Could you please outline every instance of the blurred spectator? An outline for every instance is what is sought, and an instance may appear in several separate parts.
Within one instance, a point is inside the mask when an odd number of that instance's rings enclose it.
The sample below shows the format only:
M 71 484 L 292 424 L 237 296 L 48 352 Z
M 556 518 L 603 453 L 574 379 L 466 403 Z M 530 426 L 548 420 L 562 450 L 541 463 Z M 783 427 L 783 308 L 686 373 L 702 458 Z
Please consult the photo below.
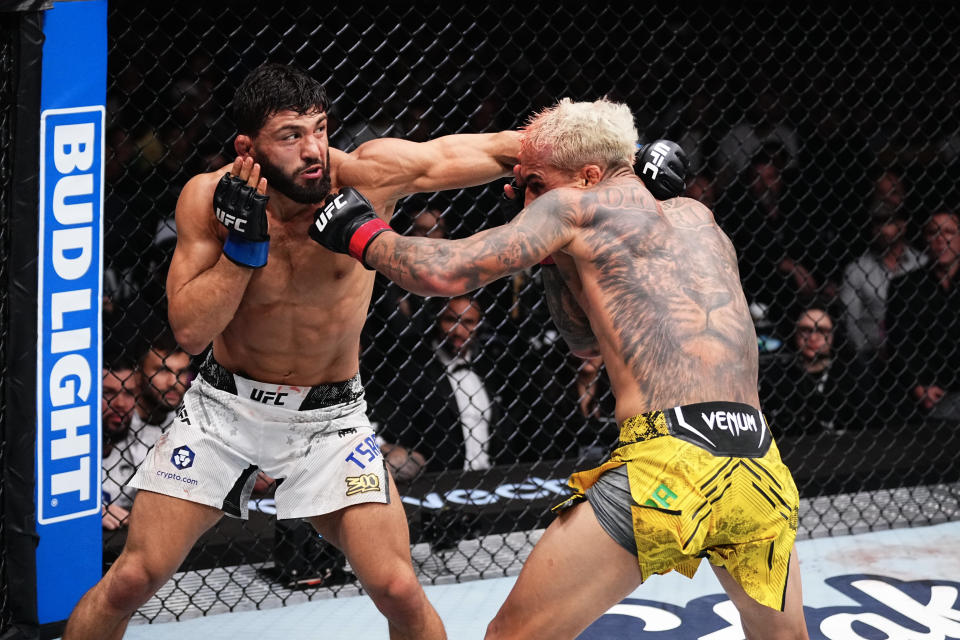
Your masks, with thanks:
M 132 367 L 109 372 L 105 371 L 103 417 L 104 430 L 103 491 L 104 504 L 111 519 L 104 517 L 104 528 L 117 528 L 122 520 L 118 515 L 125 515 L 132 506 L 136 490 L 125 486 L 165 428 L 172 422 L 183 395 L 191 380 L 189 355 L 180 349 L 169 331 L 164 331 L 152 340 L 150 346 L 141 357 L 136 372 Z M 123 380 L 123 387 L 118 389 L 118 380 Z
M 906 190 L 900 172 L 894 169 L 887 169 L 880 172 L 874 181 L 868 211 L 872 217 L 898 217 L 907 218 L 906 205 Z
M 745 293 L 760 331 L 771 332 L 783 341 L 792 331 L 790 320 L 804 303 L 812 300 L 820 287 L 812 258 L 816 253 L 818 228 L 811 225 L 805 217 L 796 215 L 787 193 L 787 182 L 784 177 L 785 155 L 777 146 L 762 150 L 750 163 L 739 181 L 723 193 L 717 205 L 717 219 L 737 249 L 739 270 Z
M 872 419 L 878 409 L 874 403 L 868 402 L 869 391 L 861 386 L 863 372 L 858 359 L 850 352 L 837 346 L 834 322 L 824 305 L 811 305 L 801 311 L 796 318 L 791 352 L 783 354 L 764 364 L 760 374 L 762 408 L 769 419 L 774 434 L 791 436 L 862 428 L 868 418 Z
M 675 141 L 683 148 L 687 156 L 690 174 L 699 174 L 709 170 L 709 159 L 716 155 L 717 142 L 713 136 L 715 123 L 719 120 L 718 102 L 723 103 L 716 97 L 722 94 L 723 88 L 717 77 L 713 76 L 703 77 L 694 71 L 685 77 L 683 87 L 650 129 L 654 139 L 662 137 Z
M 180 348 L 169 330 L 165 330 L 152 340 L 150 346 L 141 357 L 139 370 L 141 395 L 138 400 L 136 413 L 131 424 L 133 430 L 142 445 L 147 448 L 151 447 L 163 432 L 172 422 L 183 397 L 193 378 L 190 356 Z
M 871 249 L 846 266 L 840 291 L 840 299 L 844 308 L 844 321 L 847 337 L 858 351 L 865 355 L 880 354 L 885 337 L 884 323 L 886 312 L 886 302 L 890 279 L 916 269 L 925 264 L 925 257 L 908 244 L 906 237 L 907 219 L 902 206 L 889 206 L 889 201 L 879 200 L 871 210 Z
M 759 75 L 754 78 L 754 88 L 742 95 L 754 97 L 747 107 L 745 118 L 735 125 L 720 139 L 718 147 L 717 169 L 722 187 L 728 186 L 746 171 L 751 162 L 763 148 L 773 146 L 784 149 L 784 163 L 782 168 L 796 169 L 800 147 L 798 133 L 788 123 L 781 89 L 775 86 L 772 80 Z
M 436 208 L 428 207 L 421 210 L 413 215 L 411 225 L 407 235 L 439 239 L 443 239 L 448 237 L 448 232 L 446 223 L 440 210 Z
M 924 227 L 923 233 L 929 260 L 926 266 L 893 279 L 889 286 L 886 321 L 888 332 L 888 342 L 895 371 L 901 372 L 903 387 L 920 408 L 932 417 L 954 420 L 960 419 L 960 371 L 957 364 L 960 359 L 960 295 L 957 272 L 960 268 L 960 220 L 956 213 L 941 210 L 932 216 Z
M 106 529 L 113 530 L 125 525 L 133 499 L 132 491 L 123 486 L 136 469 L 136 463 L 127 457 L 127 451 L 132 438 L 130 426 L 139 393 L 138 380 L 132 362 L 127 362 L 121 357 L 116 357 L 102 370 L 102 468 L 103 472 L 102 491 L 102 526 Z
M 483 332 L 483 313 L 477 297 L 460 296 L 449 299 L 429 298 L 425 311 L 435 320 L 426 333 L 406 338 L 391 353 L 391 362 L 375 370 L 366 388 L 386 390 L 369 394 L 372 415 L 379 424 L 387 460 L 408 465 L 407 474 L 423 463 L 428 471 L 448 469 L 484 469 L 492 465 L 553 459 L 577 453 L 576 443 L 562 421 L 573 412 L 562 413 L 557 375 L 523 340 L 504 342 L 497 335 Z
M 600 356 L 583 359 L 570 355 L 568 359 L 575 371 L 573 379 L 566 387 L 565 397 L 569 406 L 575 407 L 570 416 L 566 418 L 567 430 L 572 433 L 576 448 L 566 453 L 565 457 L 577 457 L 581 462 L 590 461 L 599 461 L 615 447 L 619 434 L 619 428 L 614 417 L 615 400 Z
M 482 312 L 475 300 L 467 295 L 436 302 L 431 307 L 442 304 L 435 318 L 435 324 L 429 338 L 414 341 L 408 357 L 397 364 L 398 368 L 394 381 L 388 385 L 385 399 L 395 409 L 386 415 L 382 413 L 381 435 L 387 443 L 399 445 L 422 456 L 428 470 L 455 469 L 483 469 L 490 466 L 492 458 L 491 439 L 503 409 L 497 405 L 496 387 L 490 384 L 493 365 L 478 346 L 475 334 L 482 318 Z
M 395 350 L 397 342 L 415 335 L 419 336 L 428 331 L 433 320 L 423 310 L 424 298 L 408 292 L 377 273 L 365 330 L 369 335 L 374 351 L 385 355 Z M 436 238 L 448 238 L 447 225 L 441 210 L 420 198 L 410 197 L 404 211 L 394 217 L 393 227 L 406 235 Z

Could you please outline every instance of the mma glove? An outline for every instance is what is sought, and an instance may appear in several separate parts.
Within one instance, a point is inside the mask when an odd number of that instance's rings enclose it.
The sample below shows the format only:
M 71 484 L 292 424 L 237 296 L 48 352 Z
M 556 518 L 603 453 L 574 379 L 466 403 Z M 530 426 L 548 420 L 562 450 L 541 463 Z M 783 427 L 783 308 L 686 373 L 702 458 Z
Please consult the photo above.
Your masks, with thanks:
M 247 185 L 245 181 L 228 173 L 219 180 L 214 195 L 214 209 L 216 217 L 228 230 L 228 235 L 223 247 L 223 253 L 236 264 L 250 268 L 260 268 L 266 265 L 269 248 L 269 237 L 267 229 L 266 207 L 269 197 L 256 191 L 256 189 Z
M 680 195 L 684 191 L 688 162 L 684 151 L 678 144 L 669 140 L 661 139 L 640 147 L 636 164 L 639 169 L 639 175 L 645 185 L 657 200 L 666 200 Z
M 371 203 L 358 191 L 351 187 L 343 187 L 338 194 L 331 194 L 326 200 L 324 206 L 316 210 L 313 223 L 309 229 L 309 234 L 312 239 L 331 251 L 351 255 L 369 269 L 364 260 L 367 249 L 374 238 L 386 231 L 392 231 L 389 225 L 378 217 Z

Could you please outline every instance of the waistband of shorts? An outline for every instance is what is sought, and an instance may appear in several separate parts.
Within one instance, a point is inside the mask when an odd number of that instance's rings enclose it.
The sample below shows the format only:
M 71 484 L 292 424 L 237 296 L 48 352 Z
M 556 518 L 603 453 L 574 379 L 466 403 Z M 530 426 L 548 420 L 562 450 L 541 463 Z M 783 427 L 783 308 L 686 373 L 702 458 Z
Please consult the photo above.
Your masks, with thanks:
M 303 396 L 295 410 L 303 411 L 319 409 L 360 400 L 364 394 L 359 372 L 347 381 L 315 385 L 306 389 L 271 383 L 262 383 L 240 373 L 232 373 L 215 360 L 211 350 L 197 372 L 208 384 L 221 391 L 235 395 L 245 397 L 249 391 L 250 399 L 267 404 L 282 405 L 283 396 Z M 286 388 L 287 392 L 279 391 Z
M 743 421 L 739 416 L 748 415 L 755 416 L 758 424 L 765 425 L 765 420 L 758 410 L 747 404 L 725 401 L 718 401 L 675 406 L 665 410 L 655 410 L 634 416 L 623 421 L 620 426 L 619 446 L 638 443 L 666 436 L 676 436 L 678 423 L 690 428 L 683 416 L 707 412 L 712 415 L 723 414 L 724 424 L 728 414 L 734 430 L 739 419 L 742 428 Z

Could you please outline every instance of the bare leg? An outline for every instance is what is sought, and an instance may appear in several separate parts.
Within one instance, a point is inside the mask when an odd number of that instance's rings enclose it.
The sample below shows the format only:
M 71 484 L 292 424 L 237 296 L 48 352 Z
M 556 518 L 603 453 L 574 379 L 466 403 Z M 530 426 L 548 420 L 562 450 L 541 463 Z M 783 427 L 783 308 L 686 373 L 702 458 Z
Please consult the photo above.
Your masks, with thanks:
M 310 519 L 315 528 L 329 541 L 343 551 L 363 587 L 387 619 L 391 640 L 444 640 L 446 636 L 441 619 L 428 600 L 412 566 L 408 524 L 395 483 L 390 480 L 391 504 L 373 503 L 361 504 Z
M 140 491 L 136 496 L 130 519 L 130 529 L 123 552 L 102 579 L 83 596 L 70 616 L 63 636 L 63 640 L 110 640 L 122 638 L 131 615 L 159 589 L 176 571 L 198 538 L 218 521 L 223 513 L 218 509 L 147 491 Z
M 802 604 L 802 593 L 799 567 L 795 545 L 791 554 L 784 611 L 782 612 L 764 606 L 753 600 L 724 568 L 711 565 L 725 591 L 740 613 L 741 621 L 747 640 L 806 640 L 808 637 Z
M 641 583 L 641 574 L 636 557 L 615 542 L 600 526 L 589 504 L 584 502 L 561 514 L 547 529 L 527 560 L 511 592 L 487 630 L 486 640 L 515 639 L 532 640 L 540 638 L 552 640 L 572 639 L 610 608 L 632 592 Z

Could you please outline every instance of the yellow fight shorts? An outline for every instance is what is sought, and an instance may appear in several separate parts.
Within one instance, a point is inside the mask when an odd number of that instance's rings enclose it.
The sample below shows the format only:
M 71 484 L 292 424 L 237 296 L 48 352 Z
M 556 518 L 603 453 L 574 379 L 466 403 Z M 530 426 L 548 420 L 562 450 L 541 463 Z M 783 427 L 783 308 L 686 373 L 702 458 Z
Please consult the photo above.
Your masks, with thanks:
M 588 498 L 602 526 L 621 545 L 636 553 L 643 578 L 676 570 L 692 579 L 702 558 L 727 570 L 751 598 L 766 606 L 783 611 L 790 554 L 797 534 L 799 496 L 792 476 L 782 461 L 762 414 L 748 405 L 726 402 L 708 402 L 649 412 L 623 422 L 618 445 L 608 460 L 595 469 L 574 473 L 568 482 L 576 494 L 554 509 L 564 508 Z M 633 540 L 629 540 L 631 520 Z

